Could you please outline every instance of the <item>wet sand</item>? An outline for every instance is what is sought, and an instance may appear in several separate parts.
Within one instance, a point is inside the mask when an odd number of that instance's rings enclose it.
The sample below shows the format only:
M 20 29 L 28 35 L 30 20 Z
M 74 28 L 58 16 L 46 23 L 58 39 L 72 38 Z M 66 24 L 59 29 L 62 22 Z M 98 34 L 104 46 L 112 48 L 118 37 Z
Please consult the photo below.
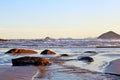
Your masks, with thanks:
M 120 80 L 120 76 L 113 75 L 101 73 L 100 72 L 96 72 L 85 69 L 83 69 L 79 67 L 72 66 L 68 66 L 60 64 L 54 64 L 50 66 L 40 66 L 36 67 L 32 66 L 24 66 L 26 67 L 22 66 L 17 67 L 7 66 L 0 66 L 0 80 Z
M 46 71 L 44 67 L 43 66 L 39 66 L 37 67 L 39 70 L 39 72 L 37 76 L 35 77 L 40 78 L 44 78 L 45 77 Z
M 37 74 L 38 73 L 38 69 L 36 67 L 30 66 L 23 67 L 23 66 L 18 67 L 6 66 L 0 66 L 0 80 L 34 80 L 34 78 Z
M 101 73 L 101 72 L 90 71 L 90 70 L 79 68 L 81 67 L 70 66 L 66 66 L 59 64 L 61 65 L 54 64 L 54 65 L 43 67 L 40 66 L 39 68 L 41 72 L 38 76 L 37 78 L 36 76 L 34 80 L 120 80 L 120 76 L 113 75 Z
M 85 69 L 83 69 L 79 67 L 70 66 L 72 67 L 68 66 L 64 66 L 65 68 L 59 71 L 62 73 L 65 75 L 66 75 L 66 76 L 63 76 L 63 79 L 65 77 L 66 79 L 65 80 L 74 80 L 72 79 L 79 80 L 119 80 L 120 78 L 120 77 L 115 75 L 105 74 L 100 72 L 92 71 Z M 71 79 L 69 79 L 66 77 L 67 76 L 68 76 L 69 78 Z

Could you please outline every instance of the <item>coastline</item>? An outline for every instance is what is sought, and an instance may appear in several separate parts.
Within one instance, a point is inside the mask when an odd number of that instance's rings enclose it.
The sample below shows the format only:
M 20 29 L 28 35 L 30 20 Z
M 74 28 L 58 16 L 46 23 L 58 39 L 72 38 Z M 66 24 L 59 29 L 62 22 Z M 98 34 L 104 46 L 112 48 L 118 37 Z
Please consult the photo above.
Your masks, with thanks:
M 59 64 L 52 64 L 54 65 L 44 67 L 42 66 L 36 66 L 38 67 L 32 66 L 18 66 L 20 67 L 16 66 L 18 67 L 6 66 L 0 66 L 0 79 L 3 80 L 74 80 L 72 79 L 77 80 L 115 80 L 113 79 L 119 80 L 120 78 L 119 76 L 114 75 L 106 74 L 99 72 L 92 71 L 78 67 L 72 66 L 67 66 Z

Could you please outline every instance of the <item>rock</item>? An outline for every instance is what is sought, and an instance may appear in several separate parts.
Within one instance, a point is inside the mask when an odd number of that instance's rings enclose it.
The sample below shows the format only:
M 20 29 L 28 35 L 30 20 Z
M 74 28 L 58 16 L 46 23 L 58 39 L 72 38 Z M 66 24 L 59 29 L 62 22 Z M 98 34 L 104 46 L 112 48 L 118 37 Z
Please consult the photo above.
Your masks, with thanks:
M 51 39 L 50 37 L 47 37 L 43 40 L 47 41 Z
M 45 50 L 40 53 L 43 55 L 55 55 L 56 53 L 50 50 Z
M 51 64 L 47 59 L 40 57 L 36 57 L 24 56 L 26 57 L 15 58 L 17 59 L 12 59 L 12 65 L 15 66 L 25 66 L 29 65 L 42 66 L 46 66 Z
M 67 54 L 61 54 L 61 56 L 70 56 Z
M 104 72 L 106 73 L 113 74 L 120 75 L 120 59 L 116 59 L 118 60 L 114 60 L 109 63 L 105 68 Z
M 9 53 L 14 55 L 27 54 L 36 54 L 37 52 L 33 50 L 28 50 L 15 48 L 13 49 L 12 49 L 6 52 L 5 54 L 9 54 Z
M 83 57 L 79 57 L 78 60 L 90 62 L 93 62 L 95 60 L 91 57 L 87 56 Z
M 86 51 L 83 53 L 98 53 L 95 51 Z
M 83 54 L 87 56 L 93 56 L 97 54 L 97 52 L 95 51 L 85 51 Z

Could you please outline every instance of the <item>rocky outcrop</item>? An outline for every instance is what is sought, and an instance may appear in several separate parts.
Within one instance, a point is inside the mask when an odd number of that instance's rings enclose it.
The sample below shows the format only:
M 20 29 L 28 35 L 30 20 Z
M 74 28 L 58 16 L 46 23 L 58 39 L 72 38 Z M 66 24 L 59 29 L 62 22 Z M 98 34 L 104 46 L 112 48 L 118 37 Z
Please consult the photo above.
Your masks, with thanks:
M 6 52 L 5 54 L 11 54 L 15 55 L 26 54 L 36 54 L 37 52 L 33 50 L 29 50 L 23 49 L 13 48 L 15 49 L 12 49 Z
M 43 55 L 55 55 L 56 53 L 50 50 L 47 50 L 47 49 L 43 51 L 40 53 Z
M 98 39 L 120 39 L 120 35 L 112 31 L 108 31 L 110 32 L 107 32 L 99 36 Z
M 79 57 L 78 60 L 83 61 L 89 62 L 93 62 L 95 60 L 91 57 L 87 56 L 83 57 Z
M 51 64 L 47 59 L 40 57 L 36 57 L 24 56 L 26 57 L 15 58 L 17 59 L 12 59 L 12 65 L 15 66 L 25 66 L 29 65 L 42 66 L 46 66 Z

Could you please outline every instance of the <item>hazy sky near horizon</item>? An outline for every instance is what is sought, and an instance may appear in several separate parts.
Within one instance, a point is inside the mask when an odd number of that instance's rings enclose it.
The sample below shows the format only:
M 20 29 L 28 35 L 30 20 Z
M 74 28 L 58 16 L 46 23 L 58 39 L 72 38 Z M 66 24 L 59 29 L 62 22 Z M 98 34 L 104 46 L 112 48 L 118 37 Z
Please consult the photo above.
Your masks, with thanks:
M 69 38 L 67 37 L 75 38 L 79 38 L 94 37 L 98 36 L 102 33 L 106 32 L 107 31 L 114 31 L 120 34 L 120 0 L 0 0 L 0 38 L 10 38 L 14 39 L 19 38 L 43 38 L 47 36 L 54 38 Z

